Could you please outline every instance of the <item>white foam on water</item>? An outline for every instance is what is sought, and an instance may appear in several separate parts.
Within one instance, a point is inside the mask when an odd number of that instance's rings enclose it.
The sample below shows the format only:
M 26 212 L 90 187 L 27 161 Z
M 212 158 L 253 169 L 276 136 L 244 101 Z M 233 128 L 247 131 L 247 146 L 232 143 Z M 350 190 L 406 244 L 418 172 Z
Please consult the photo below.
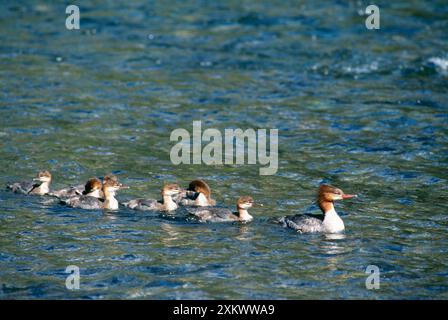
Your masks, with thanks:
M 432 63 L 443 70 L 446 71 L 448 70 L 448 59 L 446 59 L 435 57 L 433 57 L 428 60 L 428 61 Z
M 364 65 L 352 67 L 353 66 L 344 67 L 344 71 L 350 73 L 358 74 L 369 73 L 375 71 L 377 71 L 379 67 L 379 65 L 377 61 L 373 61 L 372 63 Z

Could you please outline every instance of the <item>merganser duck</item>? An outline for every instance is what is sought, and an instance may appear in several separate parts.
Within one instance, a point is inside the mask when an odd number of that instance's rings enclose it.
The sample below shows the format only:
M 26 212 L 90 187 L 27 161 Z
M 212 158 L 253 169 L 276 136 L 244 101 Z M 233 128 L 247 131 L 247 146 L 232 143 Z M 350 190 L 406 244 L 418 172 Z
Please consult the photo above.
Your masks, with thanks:
M 71 186 L 57 190 L 48 193 L 49 196 L 53 196 L 59 198 L 69 198 L 79 196 L 81 196 L 84 192 L 86 185 L 78 185 L 74 186 Z
M 42 171 L 38 173 L 37 177 L 30 181 L 18 182 L 7 185 L 7 189 L 9 189 L 16 193 L 35 195 L 45 195 L 49 193 L 50 189 L 49 189 L 52 179 L 52 177 L 49 171 Z
M 118 201 L 114 198 L 117 190 L 129 187 L 118 182 L 118 180 L 115 176 L 109 175 L 104 178 L 104 181 L 101 188 L 101 182 L 98 178 L 93 178 L 88 181 L 86 185 L 84 194 L 78 197 L 74 197 L 61 201 L 71 207 L 85 209 L 97 209 L 116 210 L 119 208 Z M 104 197 L 104 200 L 100 198 L 103 193 Z
M 88 180 L 85 185 L 84 189 L 81 193 L 61 200 L 61 203 L 65 204 L 71 207 L 85 209 L 101 209 L 103 205 L 104 192 L 103 194 L 102 190 L 103 186 L 100 180 L 96 177 Z
M 84 188 L 84 191 L 82 191 L 82 196 L 89 196 L 94 197 L 100 199 L 104 199 L 103 185 L 99 179 L 95 177 L 93 177 L 88 180 Z M 125 186 L 121 185 L 121 188 L 127 188 L 127 186 Z M 112 179 L 107 177 L 106 177 L 105 179 Z
M 104 178 L 103 185 L 103 189 L 102 189 L 104 196 L 104 200 L 103 209 L 112 210 L 118 210 L 119 206 L 119 204 L 115 197 L 116 192 L 121 189 L 129 188 L 129 186 L 124 185 L 118 182 L 118 180 L 116 176 L 112 175 L 108 175 Z
M 323 217 L 316 217 L 308 215 L 298 215 L 282 217 L 277 221 L 285 227 L 291 228 L 301 233 L 313 233 L 317 232 L 328 233 L 339 233 L 344 231 L 345 227 L 343 221 L 334 209 L 333 201 L 342 200 L 356 197 L 356 195 L 349 194 L 345 194 L 342 190 L 330 185 L 323 184 L 319 187 L 318 196 L 318 204 L 323 213 Z
M 132 200 L 122 204 L 131 209 L 137 210 L 152 211 L 166 211 L 168 212 L 176 210 L 178 206 L 173 200 L 173 196 L 178 194 L 181 192 L 181 188 L 176 184 L 166 184 L 161 191 L 162 199 L 163 200 L 159 201 L 154 199 L 145 199 L 141 198 Z
M 75 197 L 78 197 L 82 195 L 86 195 L 93 196 L 97 198 L 104 199 L 104 195 L 102 191 L 102 183 L 98 178 L 94 177 L 89 179 L 85 185 L 70 186 L 59 190 L 48 193 L 48 195 L 64 199 Z M 109 174 L 105 178 L 118 180 L 115 175 Z M 88 194 L 96 190 L 97 190 L 97 195 Z
M 253 217 L 248 213 L 248 209 L 252 207 L 254 204 L 253 198 L 249 196 L 241 196 L 237 201 L 237 212 L 233 212 L 232 210 L 225 208 L 214 207 L 204 208 L 187 208 L 187 211 L 192 215 L 199 219 L 200 222 L 236 222 L 247 223 L 252 221 Z
M 203 180 L 194 180 L 190 182 L 188 189 L 184 192 L 179 194 L 174 200 L 176 202 L 181 204 L 185 206 L 216 206 L 216 201 L 211 198 L 211 189 L 207 183 Z

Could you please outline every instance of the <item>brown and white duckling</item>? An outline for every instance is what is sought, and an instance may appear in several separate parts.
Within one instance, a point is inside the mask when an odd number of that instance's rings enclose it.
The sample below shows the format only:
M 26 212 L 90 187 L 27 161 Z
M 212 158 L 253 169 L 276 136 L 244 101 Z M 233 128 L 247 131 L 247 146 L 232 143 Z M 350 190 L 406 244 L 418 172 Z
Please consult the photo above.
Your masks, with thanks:
M 102 183 L 98 178 L 94 177 L 89 179 L 86 184 L 82 185 L 72 186 L 55 191 L 50 192 L 48 195 L 53 196 L 64 199 L 75 197 L 78 197 L 84 195 L 92 196 L 97 198 L 104 199 L 104 195 L 102 191 Z M 117 180 L 116 176 L 109 174 L 105 178 L 109 179 L 113 179 Z
M 253 198 L 249 196 L 241 196 L 237 201 L 237 212 L 232 212 L 232 210 L 225 208 L 214 207 L 204 208 L 187 208 L 187 211 L 192 215 L 199 219 L 199 221 L 204 222 L 240 222 L 245 223 L 253 221 L 253 216 L 248 213 L 249 208 L 253 207 L 254 203 Z
M 116 176 L 112 175 L 107 175 L 104 179 L 103 186 L 104 202 L 103 209 L 112 210 L 118 210 L 119 206 L 119 204 L 115 197 L 116 192 L 121 189 L 129 188 L 129 186 L 126 186 L 118 182 L 118 180 Z
M 84 187 L 84 189 L 81 193 L 71 197 L 61 200 L 61 203 L 65 204 L 71 207 L 85 209 L 102 209 L 104 194 L 102 190 L 103 187 L 101 181 L 95 177 L 88 180 Z
M 301 233 L 313 233 L 317 232 L 328 233 L 339 233 L 344 231 L 345 227 L 342 220 L 335 210 L 333 205 L 334 201 L 342 200 L 356 197 L 356 195 L 349 194 L 345 194 L 342 190 L 332 186 L 323 184 L 319 187 L 318 198 L 318 204 L 324 216 L 319 217 L 299 214 L 298 215 L 282 217 L 278 221 L 284 226 L 295 230 Z
M 7 189 L 9 189 L 16 193 L 35 195 L 44 195 L 48 194 L 50 190 L 50 186 L 52 179 L 52 177 L 49 171 L 42 171 L 37 174 L 39 175 L 31 181 L 27 181 L 12 183 L 7 185 Z
M 122 204 L 131 209 L 137 210 L 152 211 L 173 211 L 177 209 L 178 205 L 174 202 L 172 197 L 180 193 L 182 189 L 176 184 L 166 184 L 161 191 L 162 199 L 163 200 L 159 201 L 154 199 L 145 199 L 141 198 L 132 200 Z
M 84 194 L 78 197 L 74 197 L 61 201 L 71 207 L 85 209 L 98 209 L 117 210 L 119 206 L 118 202 L 115 198 L 116 193 L 119 189 L 128 188 L 128 186 L 125 186 L 118 182 L 118 179 L 114 176 L 106 176 L 102 185 L 100 180 L 96 178 L 89 179 L 85 187 Z M 104 199 L 101 199 L 103 195 Z
M 82 196 L 87 196 L 94 197 L 100 199 L 104 199 L 103 184 L 98 178 L 94 177 L 88 180 L 84 187 L 84 189 L 82 192 Z M 125 187 L 127 186 L 121 186 L 123 187 L 121 188 Z
M 211 198 L 211 189 L 207 183 L 203 180 L 199 180 L 195 180 L 191 181 L 188 188 L 185 193 L 178 194 L 182 197 L 173 200 L 185 206 L 216 206 L 216 201 Z

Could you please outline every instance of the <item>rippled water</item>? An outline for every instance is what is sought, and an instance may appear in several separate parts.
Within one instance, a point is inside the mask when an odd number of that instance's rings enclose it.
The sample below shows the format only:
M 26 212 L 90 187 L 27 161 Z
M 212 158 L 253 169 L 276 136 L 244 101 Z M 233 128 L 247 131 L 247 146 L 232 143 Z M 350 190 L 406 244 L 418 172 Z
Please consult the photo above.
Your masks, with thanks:
M 256 2 L 242 0 L 225 2 L 187 1 L 149 3 L 145 1 L 81 2 L 81 31 L 65 30 L 65 2 L 3 1 L 0 5 L 0 183 L 32 177 L 41 169 L 52 170 L 55 188 L 84 181 L 91 176 L 113 172 L 133 188 L 119 193 L 120 201 L 143 195 L 158 197 L 163 182 L 187 183 L 198 176 L 210 182 L 217 200 L 231 207 L 239 194 L 249 194 L 266 206 L 251 210 L 256 219 L 251 225 L 201 224 L 125 210 L 109 213 L 67 209 L 44 197 L 25 197 L 0 190 L 0 298 L 128 298 L 249 299 L 354 298 L 359 299 L 448 298 L 447 202 L 448 125 L 448 7 L 444 1 L 377 1 L 381 11 L 381 30 L 369 31 L 364 26 L 366 2 L 326 3 L 284 1 Z M 258 176 L 258 165 L 228 166 L 172 165 L 169 158 L 171 130 L 178 128 L 192 129 L 192 120 L 202 120 L 203 128 L 279 128 L 279 170 L 275 176 Z M 344 236 L 300 235 L 268 222 L 270 218 L 302 212 L 319 213 L 314 201 L 316 187 L 326 181 L 361 197 L 336 205 L 347 226 Z M 67 265 L 79 265 L 81 272 L 81 290 L 69 291 L 65 287 Z M 366 290 L 366 266 L 377 265 L 382 273 L 380 290 Z

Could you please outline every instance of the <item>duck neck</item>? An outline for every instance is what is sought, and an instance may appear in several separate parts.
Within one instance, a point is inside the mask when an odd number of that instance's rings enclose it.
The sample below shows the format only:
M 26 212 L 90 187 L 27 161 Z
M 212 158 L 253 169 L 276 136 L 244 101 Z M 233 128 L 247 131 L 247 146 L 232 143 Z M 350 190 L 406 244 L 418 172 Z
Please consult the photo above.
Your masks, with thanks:
M 242 222 L 248 222 L 253 220 L 253 216 L 252 216 L 248 213 L 247 209 L 245 209 L 238 207 L 238 220 Z
M 165 210 L 167 211 L 171 211 L 176 210 L 178 206 L 177 205 L 173 200 L 171 195 L 169 195 L 163 194 L 163 205 Z
M 118 208 L 118 202 L 115 198 L 115 191 L 111 191 L 105 188 L 103 191 L 105 199 L 104 204 L 104 209 L 113 210 L 117 210 Z
M 49 193 L 50 189 L 49 187 L 50 185 L 50 181 L 45 181 L 47 182 L 42 182 L 39 186 L 38 188 L 37 186 L 38 191 L 37 193 L 41 195 L 45 195 L 45 194 Z
M 90 192 L 85 195 L 88 196 L 97 198 L 101 198 L 100 191 L 101 190 L 94 190 Z
M 324 219 L 322 223 L 323 226 L 326 231 L 330 233 L 337 233 L 343 231 L 345 228 L 344 224 L 342 220 L 336 211 L 332 202 L 326 202 L 322 203 L 319 203 L 320 207 L 324 214 Z
M 195 200 L 195 205 L 198 206 L 208 206 L 209 204 L 209 202 L 207 198 L 203 193 L 199 193 Z

